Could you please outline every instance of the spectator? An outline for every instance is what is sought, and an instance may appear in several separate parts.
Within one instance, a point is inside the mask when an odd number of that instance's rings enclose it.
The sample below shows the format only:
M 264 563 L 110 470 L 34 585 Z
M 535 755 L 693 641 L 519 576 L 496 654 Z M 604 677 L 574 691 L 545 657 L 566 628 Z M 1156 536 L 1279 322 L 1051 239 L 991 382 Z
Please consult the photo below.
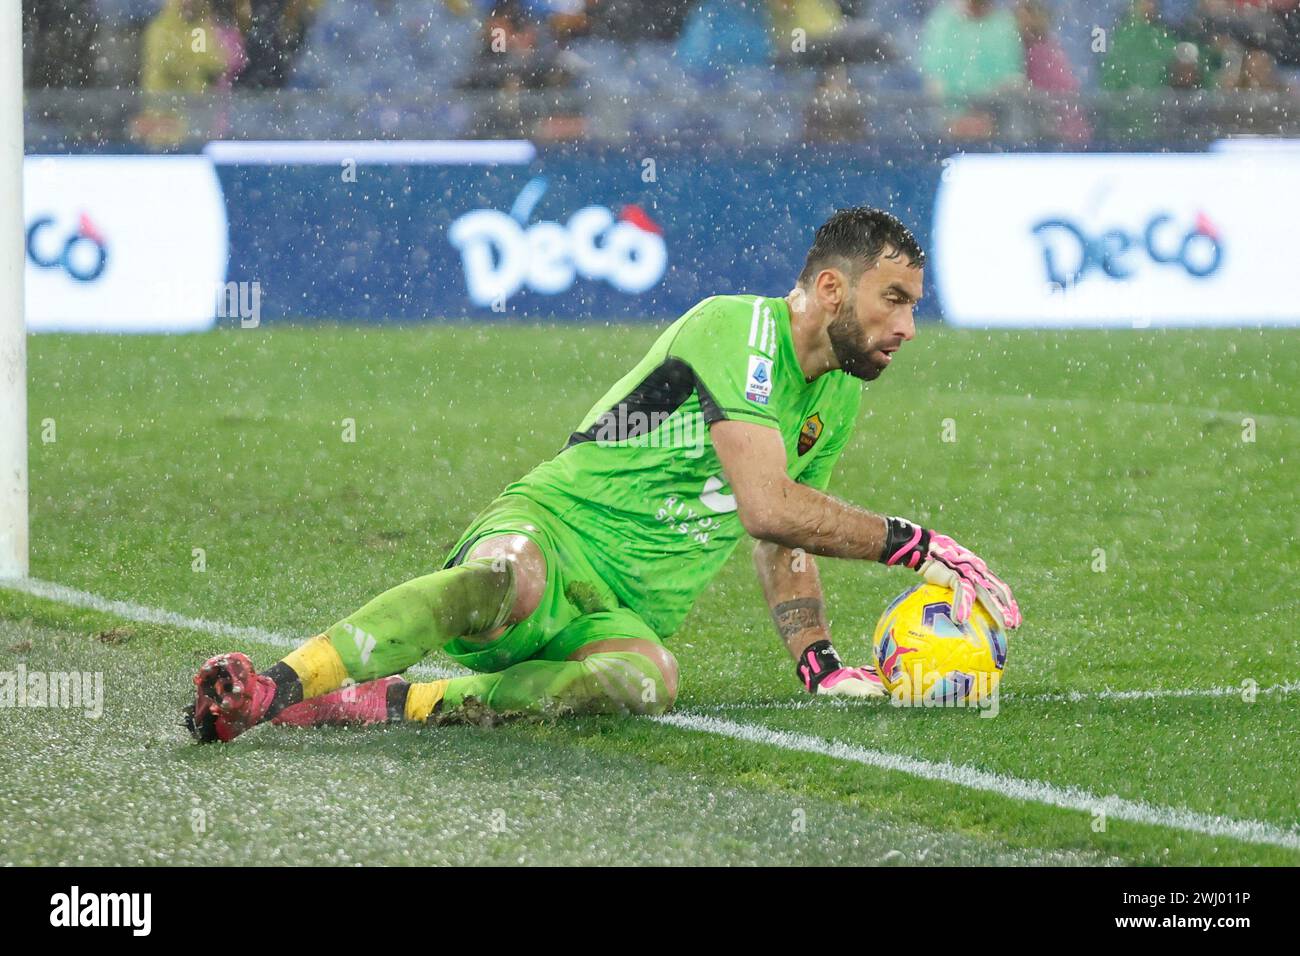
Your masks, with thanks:
M 783 54 L 791 50 L 796 36 L 795 30 L 803 31 L 799 35 L 806 45 L 830 40 L 843 25 L 844 17 L 839 5 L 833 0 L 768 0 L 775 48 Z M 832 86 L 837 81 L 831 80 Z
M 145 93 L 200 94 L 209 90 L 229 67 L 208 0 L 165 0 L 163 7 L 145 30 L 141 86 Z
M 1273 51 L 1276 64 L 1296 69 L 1300 67 L 1300 0 L 1292 0 L 1283 6 L 1276 13 L 1279 26 L 1277 48 Z
M 1266 52 L 1274 63 L 1286 61 L 1289 55 L 1288 19 L 1294 17 L 1299 21 L 1300 0 L 1274 0 L 1253 5 L 1229 3 L 1224 0 L 1202 0 L 1196 16 L 1189 19 L 1189 24 L 1207 58 L 1208 68 L 1217 73 L 1217 84 L 1224 89 L 1236 87 L 1247 50 L 1260 50 Z
M 848 20 L 837 0 L 769 0 L 773 42 L 779 64 L 803 67 L 831 67 L 842 64 L 873 63 L 893 56 L 889 39 L 881 29 L 867 20 Z M 838 81 L 823 72 L 819 81 L 829 84 L 828 92 Z
M 1058 100 L 1050 110 L 1050 133 L 1053 138 L 1065 142 L 1078 143 L 1087 141 L 1091 134 L 1089 124 L 1082 114 L 1076 96 L 1080 85 L 1065 51 L 1052 28 L 1049 11 L 1041 0 L 1021 0 L 1014 9 L 1024 50 L 1026 79 L 1031 89 Z
M 1167 85 L 1169 67 L 1172 61 L 1177 40 L 1156 18 L 1156 5 L 1154 0 L 1133 0 L 1128 16 L 1113 28 L 1107 44 L 1107 52 L 1102 64 L 1101 89 L 1115 92 L 1162 89 Z
M 1173 58 L 1168 69 L 1167 84 L 1172 90 L 1199 90 L 1205 86 L 1209 72 L 1203 63 L 1201 53 L 1196 43 L 1184 40 L 1175 44 Z
M 948 99 L 985 96 L 1021 86 L 1024 81 L 1024 55 L 1015 18 L 1009 10 L 996 8 L 995 0 L 948 0 L 933 11 L 924 24 L 921 37 L 920 68 L 931 94 Z
M 646 40 L 661 41 L 675 41 L 680 36 L 687 13 L 693 5 L 689 0 L 597 0 L 590 10 L 594 33 L 626 43 Z
M 228 65 L 208 0 L 166 0 L 161 10 L 144 31 L 141 86 L 146 95 L 147 107 L 135 120 L 135 134 L 154 148 L 177 145 L 189 134 L 185 105 L 174 97 L 194 97 L 208 92 L 227 69 Z
M 1102 64 L 1100 84 L 1102 90 L 1114 94 L 1105 111 L 1105 127 L 1110 137 L 1123 141 L 1152 140 L 1157 128 L 1160 99 L 1149 94 L 1169 88 L 1170 74 L 1179 40 L 1157 19 L 1155 0 L 1133 0 L 1128 16 L 1111 30 Z M 1181 78 L 1185 79 L 1186 69 L 1184 65 Z
M 1221 116 L 1216 117 L 1218 128 L 1224 135 L 1239 135 L 1244 134 L 1274 136 L 1281 132 L 1283 124 L 1293 125 L 1297 103 L 1295 97 L 1278 95 L 1288 92 L 1288 87 L 1278 74 L 1274 57 L 1268 50 L 1255 48 L 1246 51 L 1239 68 L 1232 74 L 1225 76 L 1224 89 L 1235 92 L 1237 97 Z
M 29 87 L 70 88 L 90 86 L 95 81 L 94 50 L 98 26 L 98 19 L 92 0 L 63 0 L 59 3 L 27 2 L 22 4 L 23 46 L 25 55 L 24 84 Z
M 493 5 L 483 25 L 482 38 L 477 59 L 469 78 L 463 85 L 469 88 L 509 90 L 514 96 L 523 91 L 571 85 L 573 77 L 559 66 L 557 46 L 545 27 L 545 14 L 531 13 L 521 0 L 502 0 Z
M 1199 16 L 1189 18 L 1185 23 L 1185 30 L 1195 37 L 1200 50 L 1206 54 L 1210 74 L 1204 79 L 1204 85 L 1228 89 L 1233 87 L 1241 70 L 1245 49 L 1227 26 L 1226 21 L 1218 18 Z
M 307 31 L 314 19 L 322 0 L 249 0 L 247 22 L 243 24 L 248 64 L 238 78 L 238 85 L 245 88 L 274 89 L 282 88 L 287 84 Z M 356 0 L 341 0 L 350 3 Z
M 343 92 L 380 94 L 412 89 L 413 79 L 419 77 L 419 91 L 450 88 L 463 78 L 472 59 L 479 25 L 464 5 L 446 0 L 353 0 L 325 5 L 313 22 L 293 72 L 292 85 L 298 88 L 326 88 Z
M 213 118 L 210 135 L 220 137 L 230 132 L 232 125 L 230 103 L 231 93 L 236 77 L 247 67 L 247 59 L 242 32 L 237 24 L 239 7 L 247 8 L 248 0 L 211 0 L 215 35 L 225 61 L 225 69 L 215 82 L 215 89 L 222 94 L 222 102 L 217 113 Z
M 591 22 L 587 12 L 588 0 L 524 0 L 530 12 L 544 23 L 551 35 L 559 41 L 566 43 L 569 39 L 587 35 L 591 30 Z
M 482 41 L 474 67 L 462 88 L 496 90 L 495 96 L 483 99 L 474 118 L 476 136 L 529 136 L 543 140 L 562 140 L 580 137 L 585 130 L 585 123 L 578 105 L 561 96 L 541 101 L 538 97 L 525 95 L 536 90 L 562 91 L 573 87 L 575 78 L 568 65 L 580 62 L 563 51 L 550 30 L 560 4 L 552 0 L 546 3 L 532 2 L 531 7 L 523 0 L 501 0 L 493 4 L 483 26 Z M 572 9 L 561 16 L 566 30 L 579 26 Z
M 1287 86 L 1278 75 L 1274 58 L 1268 51 L 1260 49 L 1246 51 L 1241 69 L 1232 88 L 1240 90 L 1281 93 L 1287 91 Z
M 686 69 L 697 74 L 728 77 L 734 70 L 768 66 L 772 59 L 771 26 L 766 0 L 703 0 L 688 15 L 677 48 L 677 55 Z
M 1009 9 L 996 9 L 993 0 L 948 0 L 933 11 L 923 25 L 919 52 L 920 70 L 930 94 L 958 111 L 949 117 L 949 131 L 956 139 L 986 139 L 996 131 L 997 122 L 991 98 L 1009 90 L 1023 88 L 1025 81 L 1024 53 L 1015 17 Z
M 866 116 L 860 98 L 853 92 L 846 66 L 841 65 L 823 71 L 818 86 L 806 111 L 804 137 L 806 142 L 833 143 L 858 142 L 867 134 Z
M 218 77 L 215 85 L 219 90 L 230 91 L 236 78 L 248 64 L 243 36 L 238 23 L 240 8 L 248 10 L 248 0 L 212 0 L 212 12 L 216 36 L 225 60 L 225 71 Z

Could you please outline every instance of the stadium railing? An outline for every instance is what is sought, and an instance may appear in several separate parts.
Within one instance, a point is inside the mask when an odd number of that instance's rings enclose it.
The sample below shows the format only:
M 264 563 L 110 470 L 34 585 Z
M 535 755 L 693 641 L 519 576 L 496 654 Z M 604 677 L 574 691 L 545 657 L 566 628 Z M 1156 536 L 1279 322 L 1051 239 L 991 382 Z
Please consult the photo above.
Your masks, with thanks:
M 776 147 L 800 142 L 904 144 L 919 141 L 1038 147 L 1096 145 L 1194 147 L 1231 134 L 1300 136 L 1300 96 L 1294 92 L 1182 91 L 1166 90 L 1083 94 L 1069 98 L 1030 91 L 958 104 L 930 100 L 915 92 L 841 89 L 828 96 L 808 87 L 782 91 L 739 85 L 711 90 L 706 98 L 693 89 L 660 89 L 653 97 L 613 95 L 586 89 L 527 91 L 504 95 L 497 91 L 388 95 L 293 90 L 186 97 L 162 97 L 122 90 L 27 90 L 25 108 L 28 152 L 101 146 L 167 150 L 196 148 L 213 139 L 415 139 L 525 137 L 541 141 L 582 141 L 608 145 L 637 141 Z M 978 124 L 960 123 L 973 115 L 983 118 Z

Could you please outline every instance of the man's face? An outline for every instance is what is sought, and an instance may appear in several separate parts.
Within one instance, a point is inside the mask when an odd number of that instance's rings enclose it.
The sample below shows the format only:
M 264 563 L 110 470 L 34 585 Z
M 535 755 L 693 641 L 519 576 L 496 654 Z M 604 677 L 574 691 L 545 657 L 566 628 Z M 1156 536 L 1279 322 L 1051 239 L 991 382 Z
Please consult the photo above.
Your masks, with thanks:
M 903 343 L 916 337 L 913 310 L 922 293 L 923 270 L 911 267 L 905 255 L 890 259 L 883 254 L 877 263 L 863 273 L 842 303 L 827 327 L 827 332 L 840 369 L 867 382 L 876 379 L 890 363 L 893 355 Z

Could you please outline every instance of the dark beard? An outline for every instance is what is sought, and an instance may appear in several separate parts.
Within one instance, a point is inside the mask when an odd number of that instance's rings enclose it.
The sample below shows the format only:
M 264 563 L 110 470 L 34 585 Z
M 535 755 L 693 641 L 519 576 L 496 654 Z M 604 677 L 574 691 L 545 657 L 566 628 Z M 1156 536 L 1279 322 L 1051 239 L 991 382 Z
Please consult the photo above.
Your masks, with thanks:
M 840 368 L 845 372 L 864 381 L 871 381 L 878 377 L 884 369 L 870 358 L 871 346 L 857 325 L 853 303 L 846 302 L 841 306 L 836 316 L 827 326 L 827 333 Z

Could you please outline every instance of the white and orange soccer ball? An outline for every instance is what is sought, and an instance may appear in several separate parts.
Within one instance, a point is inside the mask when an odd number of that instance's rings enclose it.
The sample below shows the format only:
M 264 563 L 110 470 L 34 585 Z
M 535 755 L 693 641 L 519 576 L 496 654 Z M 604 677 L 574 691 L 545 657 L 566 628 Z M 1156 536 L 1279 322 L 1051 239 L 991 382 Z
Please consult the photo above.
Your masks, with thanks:
M 978 602 L 964 626 L 954 623 L 952 615 L 953 590 L 949 588 L 926 583 L 913 586 L 893 600 L 879 619 L 873 637 L 873 651 L 878 674 L 895 703 L 919 706 L 962 706 L 979 704 L 992 696 L 1000 683 L 1007 657 L 1007 636 Z

